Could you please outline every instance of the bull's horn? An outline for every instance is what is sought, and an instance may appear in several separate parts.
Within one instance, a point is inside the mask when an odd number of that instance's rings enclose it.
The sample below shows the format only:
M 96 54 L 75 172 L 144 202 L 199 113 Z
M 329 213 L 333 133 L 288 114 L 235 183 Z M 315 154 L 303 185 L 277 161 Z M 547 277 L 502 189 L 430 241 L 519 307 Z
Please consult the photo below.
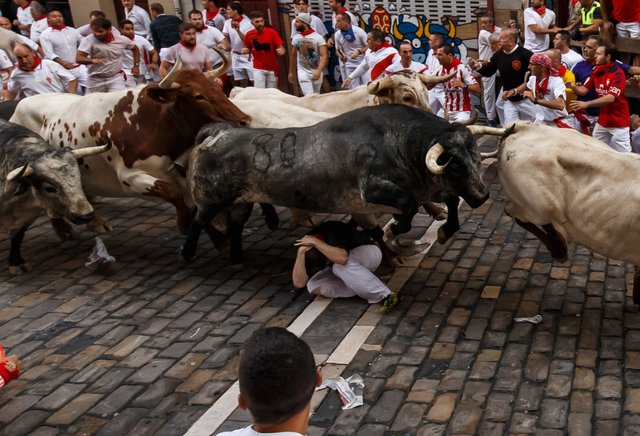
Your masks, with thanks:
M 455 72 L 445 76 L 430 76 L 423 74 L 417 74 L 423 84 L 428 87 L 432 86 L 449 81 L 454 77 L 456 73 Z
M 207 78 L 212 80 L 225 74 L 231 67 L 231 61 L 228 55 L 223 51 L 214 46 L 210 47 L 223 59 L 223 64 L 218 68 L 204 74 Z
M 486 153 L 482 153 L 481 151 L 480 155 L 482 160 L 490 158 L 497 157 L 500 151 L 500 150 L 499 146 L 497 149 L 491 152 Z
M 34 171 L 32 167 L 30 167 L 28 163 L 21 167 L 17 168 L 13 170 L 7 174 L 6 179 L 8 181 L 12 181 L 20 178 L 29 176 L 29 175 L 33 174 Z
M 75 159 L 78 159 L 86 157 L 105 152 L 111 149 L 112 145 L 111 141 L 108 141 L 108 143 L 104 145 L 100 146 L 96 146 L 77 149 L 70 151 Z
M 392 80 L 389 76 L 370 82 L 367 86 L 367 92 L 372 95 L 376 95 L 380 91 L 388 88 L 392 86 Z
M 476 110 L 474 110 L 469 120 L 461 121 L 457 122 L 460 124 L 467 126 L 473 125 L 476 121 L 478 117 L 478 111 Z
M 471 125 L 466 127 L 475 135 L 478 134 L 482 135 L 503 136 L 507 133 L 508 128 L 498 128 L 494 127 L 482 126 Z
M 179 83 L 174 83 L 178 76 L 182 68 L 182 62 L 180 56 L 178 56 L 175 63 L 172 68 L 167 75 L 162 80 L 159 84 L 159 87 L 166 90 L 171 89 L 175 89 L 181 86 Z
M 437 159 L 445 152 L 444 147 L 439 143 L 435 143 L 429 150 L 426 155 L 425 159 L 426 165 L 429 171 L 434 174 L 439 175 L 443 173 L 445 168 L 448 164 L 442 165 L 437 164 Z
M 443 111 L 443 117 L 445 121 L 450 122 L 449 112 L 446 106 L 445 108 L 444 106 Z

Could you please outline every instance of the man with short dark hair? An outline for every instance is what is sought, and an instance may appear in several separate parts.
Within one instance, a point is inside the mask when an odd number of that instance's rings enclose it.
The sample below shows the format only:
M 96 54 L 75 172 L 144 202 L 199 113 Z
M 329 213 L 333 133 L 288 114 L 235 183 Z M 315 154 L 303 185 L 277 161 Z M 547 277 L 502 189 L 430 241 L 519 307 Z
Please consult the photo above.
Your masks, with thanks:
M 328 32 L 321 18 L 309 12 L 309 0 L 295 0 L 294 5 L 295 5 L 296 15 L 300 13 L 306 13 L 310 15 L 311 19 L 311 28 L 319 34 L 324 37 L 328 36 Z M 295 26 L 295 16 L 291 22 L 291 39 L 298 33 Z
M 209 49 L 213 47 L 217 47 L 224 42 L 224 36 L 220 30 L 213 26 L 210 26 L 205 23 L 201 12 L 195 9 L 189 12 L 189 21 L 195 26 L 196 34 L 196 40 L 197 44 Z M 211 53 L 213 65 L 219 64 L 222 60 L 216 52 L 212 51 Z
M 378 29 L 372 29 L 367 36 L 367 42 L 368 48 L 365 53 L 364 59 L 360 64 L 347 78 L 343 83 L 343 88 L 347 88 L 354 78 L 360 77 L 366 74 L 367 79 L 365 83 L 371 80 L 375 80 L 392 64 L 400 60 L 400 56 L 397 50 L 390 44 L 386 42 L 385 35 Z
M 328 63 L 328 54 L 327 45 L 325 39 L 311 28 L 311 17 L 305 13 L 301 13 L 296 16 L 295 25 L 298 33 L 292 40 L 292 51 L 291 55 L 292 59 L 297 59 L 297 62 L 290 62 L 290 69 L 288 79 L 290 83 L 294 83 L 297 68 L 297 76 L 301 91 L 303 95 L 319 94 L 321 85 L 322 85 L 323 71 Z
M 571 83 L 571 87 L 576 94 L 584 96 L 591 90 L 595 90 L 598 98 L 588 101 L 571 101 L 571 108 L 575 110 L 582 110 L 591 107 L 600 107 L 600 114 L 593 131 L 593 137 L 607 144 L 615 150 L 622 152 L 631 152 L 629 130 L 630 110 L 625 96 L 626 78 L 624 71 L 617 62 L 618 52 L 612 44 L 605 42 L 596 49 L 596 68 L 583 86 Z
M 155 49 L 159 54 L 160 60 L 162 60 L 167 49 L 178 43 L 180 40 L 179 27 L 182 22 L 177 16 L 165 14 L 163 5 L 159 3 L 152 3 L 150 6 L 152 21 L 150 24 L 150 31 Z
M 122 4 L 125 12 L 125 18 L 133 22 L 134 26 L 135 34 L 147 39 L 150 31 L 150 17 L 146 10 L 135 4 L 135 0 L 122 0 Z
M 139 74 L 137 77 L 133 75 L 134 61 L 130 51 L 125 50 L 123 60 L 123 70 L 127 76 L 126 81 L 126 87 L 134 87 L 146 83 L 147 75 L 150 79 L 150 72 L 158 69 L 158 55 L 154 48 L 148 40 L 134 33 L 134 23 L 126 19 L 119 22 L 120 31 L 123 36 L 130 39 L 138 47 L 140 54 L 140 63 Z
M 17 68 L 13 70 L 8 82 L 7 93 L 7 100 L 14 100 L 21 94 L 26 97 L 46 93 L 61 93 L 65 92 L 76 93 L 77 89 L 77 81 L 73 75 L 57 63 L 47 59 L 42 59 L 28 46 L 24 44 L 18 44 L 13 51 L 18 63 Z
M 582 56 L 570 48 L 570 44 L 571 38 L 569 32 L 564 30 L 561 30 L 554 35 L 553 44 L 554 48 L 559 50 L 561 54 L 562 61 L 566 67 L 571 71 L 576 64 L 584 59 Z
M 82 37 L 86 37 L 92 34 L 91 23 L 94 19 L 99 18 L 106 18 L 105 13 L 99 10 L 92 10 L 89 15 L 89 23 L 88 23 L 77 28 L 77 30 Z M 112 33 L 115 35 L 119 35 L 118 29 L 112 27 Z
M 76 54 L 76 62 L 88 66 L 87 71 L 88 76 L 86 93 L 107 92 L 125 89 L 125 76 L 123 70 L 123 56 L 124 50 L 131 50 L 133 54 L 133 63 L 132 74 L 137 77 L 139 73 L 140 52 L 137 46 L 128 38 L 113 34 L 111 22 L 103 18 L 97 18 L 91 22 L 92 33 L 81 41 Z
M 262 435 L 285 436 L 301 436 L 307 434 L 311 405 L 311 399 L 315 390 L 322 383 L 322 375 L 317 369 L 313 353 L 308 345 L 294 334 L 281 327 L 269 327 L 257 330 L 243 345 L 238 368 L 239 391 L 238 402 L 240 410 L 249 410 L 253 419 L 253 424 L 241 430 L 219 433 L 218 436 L 253 436 Z
M 265 19 L 264 14 L 260 11 L 253 11 L 250 16 L 253 25 L 255 29 L 249 31 L 245 36 L 245 46 L 242 50 L 242 54 L 251 54 L 253 58 L 253 66 L 254 86 L 257 88 L 277 88 L 279 65 L 277 56 L 283 56 L 285 52 L 282 39 L 274 29 L 265 27 Z
M 480 26 L 480 30 L 478 36 L 478 52 L 480 60 L 489 60 L 497 50 L 493 50 L 491 43 L 492 35 L 497 34 L 502 30 L 500 27 L 495 26 L 493 15 L 487 14 L 480 18 L 479 22 Z M 483 90 L 483 101 L 488 125 L 494 126 L 497 114 L 496 111 L 496 74 L 486 77 L 481 78 Z
M 471 116 L 471 101 L 470 92 L 480 96 L 480 87 L 472 74 L 471 69 L 456 58 L 452 47 L 448 45 L 438 48 L 436 55 L 441 66 L 435 76 L 446 76 L 452 73 L 456 73 L 453 78 L 443 84 L 444 88 L 445 98 L 444 103 L 449 115 L 449 122 L 461 122 L 469 120 Z
M 168 74 L 172 67 L 180 57 L 184 69 L 196 69 L 203 72 L 212 70 L 213 64 L 213 57 L 210 51 L 206 47 L 197 44 L 197 39 L 195 26 L 191 23 L 184 23 L 179 26 L 180 36 L 180 42 L 168 49 L 161 63 L 160 70 L 160 76 L 163 78 Z
M 356 70 L 363 60 L 367 47 L 367 33 L 360 28 L 351 24 L 350 17 L 345 11 L 337 15 L 336 20 L 336 30 L 334 36 L 336 52 L 341 62 L 341 75 L 344 69 L 344 76 L 348 77 L 352 72 Z M 363 76 L 355 78 L 349 85 L 348 88 L 353 88 L 366 83 L 361 80 Z
M 214 27 L 221 32 L 222 32 L 225 22 L 225 18 L 222 13 L 222 8 L 220 8 L 216 0 L 203 0 L 202 3 L 203 7 L 202 14 L 204 22 L 207 26 Z
M 241 3 L 237 1 L 232 1 L 227 7 L 227 14 L 228 18 L 225 22 L 223 29 L 223 33 L 225 37 L 225 41 L 224 45 L 231 51 L 231 59 L 232 63 L 231 76 L 233 77 L 231 81 L 234 86 L 249 86 L 253 79 L 253 66 L 249 54 L 242 54 L 242 50 L 245 46 L 244 42 L 246 33 L 256 28 L 251 24 L 250 19 L 243 14 L 243 7 Z

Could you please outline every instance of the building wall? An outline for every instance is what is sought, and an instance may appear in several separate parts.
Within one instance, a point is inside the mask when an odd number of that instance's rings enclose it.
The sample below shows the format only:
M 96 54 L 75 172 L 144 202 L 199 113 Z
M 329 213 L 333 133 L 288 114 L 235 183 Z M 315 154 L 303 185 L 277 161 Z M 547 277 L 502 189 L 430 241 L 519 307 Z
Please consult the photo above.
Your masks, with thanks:
M 116 13 L 115 2 L 119 2 L 121 0 L 69 0 L 70 7 L 74 24 L 76 28 L 89 22 L 89 13 L 93 10 L 100 10 L 104 12 L 109 20 L 113 23 L 117 23 L 117 18 Z M 176 11 L 173 0 L 153 0 L 152 2 L 156 2 L 162 4 L 167 14 L 175 14 Z

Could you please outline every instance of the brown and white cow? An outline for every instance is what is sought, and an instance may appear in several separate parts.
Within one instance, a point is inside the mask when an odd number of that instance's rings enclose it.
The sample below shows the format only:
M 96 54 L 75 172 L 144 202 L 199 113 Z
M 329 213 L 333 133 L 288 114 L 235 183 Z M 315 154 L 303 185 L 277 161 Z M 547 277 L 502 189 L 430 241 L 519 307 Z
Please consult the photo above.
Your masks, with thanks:
M 174 160 L 191 147 L 200 128 L 210 122 L 227 122 L 237 126 L 249 124 L 250 118 L 232 103 L 212 79 L 224 73 L 231 65 L 225 56 L 223 66 L 205 75 L 198 71 L 181 69 L 181 61 L 177 63 L 161 83 L 116 92 L 90 94 L 82 97 L 68 94 L 53 95 L 45 94 L 26 98 L 19 103 L 11 121 L 35 131 L 52 144 L 75 149 L 104 144 L 110 141 L 113 145 L 110 152 L 84 159 L 80 164 L 83 187 L 87 196 L 116 197 L 139 197 L 166 200 L 176 207 L 179 229 L 186 232 L 191 214 L 191 201 L 182 175 L 170 169 Z M 93 230 L 100 231 L 101 223 L 94 223 Z
M 498 174 L 504 191 L 510 202 L 505 210 L 517 223 L 540 239 L 549 250 L 554 258 L 563 261 L 568 258 L 567 243 L 574 242 L 604 256 L 640 265 L 640 196 L 636 181 L 640 183 L 640 156 L 630 153 L 619 153 L 600 141 L 570 129 L 562 129 L 522 122 L 518 122 L 506 129 L 469 126 L 472 133 L 489 134 L 504 136 L 497 152 L 498 160 Z M 637 269 L 634 287 L 634 303 L 640 303 L 640 281 Z

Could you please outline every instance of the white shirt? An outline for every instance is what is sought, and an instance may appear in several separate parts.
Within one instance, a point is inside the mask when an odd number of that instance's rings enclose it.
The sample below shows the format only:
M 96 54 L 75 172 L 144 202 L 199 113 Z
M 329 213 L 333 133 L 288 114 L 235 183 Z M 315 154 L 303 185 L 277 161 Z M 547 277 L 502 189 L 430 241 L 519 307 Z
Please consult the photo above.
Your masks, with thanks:
M 212 26 L 206 25 L 204 29 L 200 32 L 196 32 L 196 41 L 197 45 L 201 45 L 209 49 L 213 47 L 217 47 L 218 44 L 224 40 L 224 36 L 221 31 L 216 28 Z M 213 65 L 215 65 L 223 60 L 216 51 L 211 51 L 211 56 L 213 60 Z
M 489 39 L 492 33 L 486 30 L 481 29 L 479 33 L 478 40 L 479 60 L 490 60 L 494 53 L 491 49 L 491 45 Z M 494 33 L 501 32 L 501 28 L 495 25 Z
M 336 31 L 334 37 L 335 47 L 343 53 L 346 58 L 345 66 L 352 67 L 356 67 L 361 63 L 364 58 L 364 52 L 355 59 L 351 55 L 355 50 L 367 47 L 367 33 L 359 27 L 353 26 L 351 28 L 354 35 L 354 40 L 351 42 L 346 40 L 340 31 Z
M 220 13 L 221 9 L 219 11 L 214 17 L 212 20 L 207 20 L 206 9 L 202 9 L 203 20 L 207 26 L 211 26 L 216 28 L 220 31 L 222 31 L 224 26 L 225 20 L 224 16 Z
M 449 112 L 471 112 L 471 103 L 469 90 L 451 86 L 451 80 L 455 79 L 464 83 L 468 86 L 477 84 L 476 80 L 473 76 L 471 69 L 465 64 L 460 63 L 447 69 L 441 65 L 435 75 L 438 76 L 445 76 L 455 72 L 455 76 L 450 80 L 442 84 L 444 89 L 445 101 L 445 106 Z
M 548 76 L 548 83 L 545 95 L 536 95 L 539 100 L 554 100 L 562 96 L 566 102 L 566 87 L 562 79 L 557 76 Z M 535 121 L 539 123 L 544 122 L 551 122 L 556 119 L 564 117 L 568 115 L 564 104 L 562 110 L 549 109 L 541 105 L 534 105 L 536 116 Z M 530 76 L 526 86 L 530 90 L 536 93 L 536 76 Z
M 328 34 L 326 27 L 322 21 L 318 16 L 310 14 L 311 18 L 311 28 L 322 36 L 324 36 Z M 291 23 L 291 36 L 292 38 L 299 33 L 295 26 L 295 17 Z
M 223 29 L 223 34 L 229 38 L 230 45 L 232 52 L 240 52 L 244 46 L 244 41 L 240 37 L 237 30 L 232 27 L 232 18 L 225 21 Z M 243 15 L 243 19 L 239 22 L 239 29 L 245 36 L 248 31 L 255 29 L 248 17 L 244 16 Z
M 145 53 L 147 58 L 150 58 L 150 53 L 155 50 L 152 44 L 146 39 L 138 35 L 134 35 L 133 43 L 138 47 L 140 55 L 140 62 L 139 67 L 141 76 L 144 76 L 147 71 L 145 60 Z M 126 74 L 131 75 L 132 73 L 131 71 L 134 65 L 133 54 L 131 50 L 124 50 L 123 55 L 122 67 Z
M 399 61 L 394 63 L 388 67 L 385 71 L 387 74 L 408 70 L 413 71 L 420 74 L 425 74 L 427 71 L 427 67 L 423 64 L 412 60 L 410 66 L 406 67 Z
M 13 63 L 4 50 L 0 50 L 0 69 L 4 69 L 12 67 L 14 67 Z
M 132 9 L 130 11 L 125 8 L 124 10 L 126 19 L 132 21 L 134 25 L 134 33 L 141 36 L 146 39 L 150 31 L 150 18 L 148 13 L 144 9 L 137 5 L 133 5 Z
M 233 431 L 218 433 L 218 436 L 303 436 L 302 434 L 295 432 L 286 432 L 264 433 L 259 433 L 252 429 L 252 426 L 248 426 L 248 427 L 241 429 Z
M 30 29 L 30 39 L 36 43 L 40 44 L 39 40 L 42 32 L 48 28 L 48 21 L 46 17 L 45 18 L 35 21 L 32 25 Z
M 61 93 L 66 92 L 69 82 L 76 79 L 73 75 L 57 63 L 47 59 L 43 59 L 38 67 L 32 72 L 23 71 L 18 68 L 14 69 L 8 83 L 8 90 L 13 93 L 18 94 L 22 92 L 25 97 L 46 93 Z
M 27 8 L 17 7 L 16 16 L 17 20 L 23 25 L 30 24 L 34 22 L 33 16 L 31 14 L 31 9 L 30 4 Z M 25 36 L 30 36 L 30 30 L 20 30 L 20 33 Z
M 563 54 L 561 54 L 561 59 L 563 64 L 570 70 L 572 70 L 575 65 L 580 62 L 584 60 L 584 58 L 579 54 L 573 50 L 570 49 L 567 53 Z
M 297 34 L 292 40 L 292 45 L 296 47 L 297 55 L 297 68 L 305 73 L 313 75 L 318 68 L 321 59 L 319 47 L 326 46 L 326 41 L 321 35 L 314 31 L 307 35 Z
M 179 43 L 167 49 L 163 59 L 163 60 L 175 65 L 178 55 L 183 63 L 183 69 L 197 69 L 200 71 L 204 71 L 205 67 L 205 62 L 210 61 L 213 65 L 213 59 L 212 52 L 205 47 L 196 43 L 196 47 L 192 50 Z
M 359 77 L 368 72 L 372 81 L 377 79 L 382 72 L 392 64 L 400 61 L 400 56 L 397 50 L 393 47 L 382 47 L 375 51 L 369 49 L 365 52 L 365 56 L 359 67 L 348 76 L 351 78 Z M 382 65 L 388 60 L 391 55 L 390 62 L 388 65 Z
M 524 10 L 524 33 L 525 37 L 524 48 L 525 48 L 535 53 L 549 49 L 549 34 L 535 34 L 528 26 L 534 24 L 542 28 L 548 29 L 554 25 L 556 20 L 556 14 L 550 9 L 546 9 L 545 15 L 542 17 L 530 7 Z
M 104 83 L 104 79 L 115 79 L 122 68 L 123 54 L 125 50 L 130 50 L 136 45 L 128 38 L 114 35 L 114 39 L 109 43 L 105 43 L 98 40 L 92 34 L 81 40 L 78 50 L 88 54 L 92 58 L 100 58 L 106 60 L 104 65 L 95 64 L 87 65 L 87 72 L 90 83 L 100 82 Z
M 76 64 L 76 53 L 80 42 L 83 38 L 76 29 L 69 27 L 59 30 L 49 27 L 42 32 L 40 38 L 40 42 L 46 58 L 52 60 L 59 58 L 64 61 Z

